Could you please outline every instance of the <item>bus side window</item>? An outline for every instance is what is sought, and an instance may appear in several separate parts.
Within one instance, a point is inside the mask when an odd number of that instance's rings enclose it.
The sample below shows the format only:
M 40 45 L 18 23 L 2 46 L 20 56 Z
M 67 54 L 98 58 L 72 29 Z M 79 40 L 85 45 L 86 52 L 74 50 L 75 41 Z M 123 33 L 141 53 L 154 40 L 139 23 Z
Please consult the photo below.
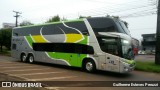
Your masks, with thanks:
M 87 54 L 94 54 L 94 50 L 92 46 L 88 46 L 87 49 Z
M 107 53 L 113 54 L 114 55 L 118 55 L 118 48 L 117 39 L 116 38 L 102 37 L 97 37 L 97 39 L 101 48 L 101 50 Z
M 16 50 L 16 44 L 12 44 L 12 49 L 15 50 Z

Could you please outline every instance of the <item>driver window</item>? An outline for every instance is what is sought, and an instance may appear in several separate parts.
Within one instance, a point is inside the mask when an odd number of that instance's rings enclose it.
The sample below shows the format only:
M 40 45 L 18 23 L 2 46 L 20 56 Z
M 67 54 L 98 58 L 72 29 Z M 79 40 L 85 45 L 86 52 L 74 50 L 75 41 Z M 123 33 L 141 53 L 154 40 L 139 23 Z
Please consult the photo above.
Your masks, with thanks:
M 109 38 L 105 37 L 106 38 L 102 37 L 97 37 L 101 50 L 107 53 L 109 53 L 114 55 L 118 55 L 119 53 L 118 52 L 118 48 L 117 39 L 113 38 Z

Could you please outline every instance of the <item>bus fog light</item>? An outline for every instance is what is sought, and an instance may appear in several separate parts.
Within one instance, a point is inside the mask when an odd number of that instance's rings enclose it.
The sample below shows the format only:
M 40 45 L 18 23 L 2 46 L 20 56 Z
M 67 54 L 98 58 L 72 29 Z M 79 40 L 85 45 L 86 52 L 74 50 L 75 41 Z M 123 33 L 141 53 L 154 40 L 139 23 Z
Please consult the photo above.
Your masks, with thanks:
M 129 69 L 125 67 L 124 66 L 124 71 L 129 71 Z

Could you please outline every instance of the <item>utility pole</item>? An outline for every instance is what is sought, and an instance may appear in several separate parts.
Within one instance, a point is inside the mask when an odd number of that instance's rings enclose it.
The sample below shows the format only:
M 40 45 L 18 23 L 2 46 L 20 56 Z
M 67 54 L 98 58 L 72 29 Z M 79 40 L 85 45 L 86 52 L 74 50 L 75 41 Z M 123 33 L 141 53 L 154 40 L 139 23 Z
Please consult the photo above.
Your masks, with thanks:
M 157 26 L 156 39 L 156 49 L 155 60 L 155 64 L 159 64 L 160 66 L 160 1 L 158 0 L 158 6 L 157 19 Z
M 18 18 L 20 15 L 18 14 L 23 14 L 17 11 L 12 11 L 16 13 L 17 14 L 13 17 L 16 17 L 16 21 L 15 25 L 17 28 L 18 24 Z

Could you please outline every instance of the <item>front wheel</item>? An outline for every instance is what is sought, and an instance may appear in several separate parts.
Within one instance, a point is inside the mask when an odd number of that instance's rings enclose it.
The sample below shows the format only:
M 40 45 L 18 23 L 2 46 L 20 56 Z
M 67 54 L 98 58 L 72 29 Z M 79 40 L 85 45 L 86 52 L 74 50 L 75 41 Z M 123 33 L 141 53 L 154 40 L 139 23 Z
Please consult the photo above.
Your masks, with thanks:
M 28 56 L 28 59 L 29 63 L 34 63 L 34 56 L 32 54 Z
M 85 63 L 85 70 L 88 72 L 94 72 L 96 70 L 96 66 L 93 60 L 87 60 Z

